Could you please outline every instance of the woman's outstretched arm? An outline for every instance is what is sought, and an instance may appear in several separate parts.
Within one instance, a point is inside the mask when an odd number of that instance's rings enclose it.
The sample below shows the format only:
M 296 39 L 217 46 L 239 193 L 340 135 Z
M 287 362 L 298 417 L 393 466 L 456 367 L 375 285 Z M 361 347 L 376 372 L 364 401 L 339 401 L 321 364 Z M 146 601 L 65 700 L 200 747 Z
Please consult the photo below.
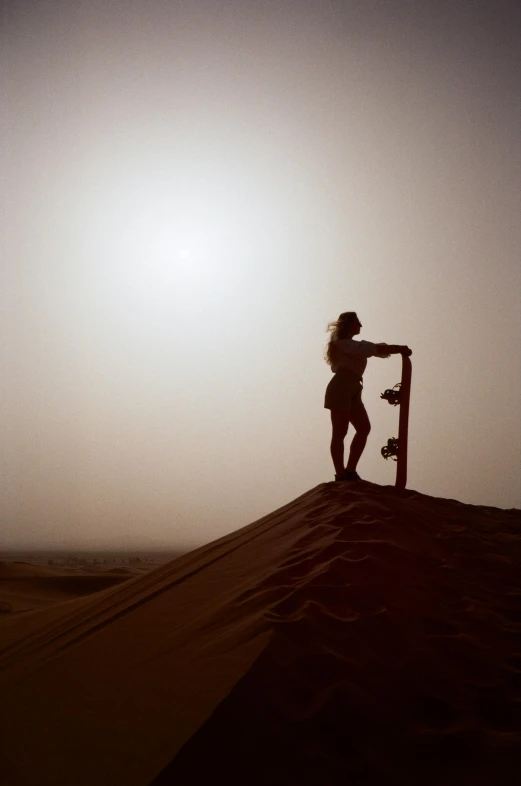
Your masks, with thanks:
M 404 345 L 390 345 L 383 343 L 379 343 L 377 346 L 378 352 L 377 357 L 388 357 L 392 354 L 402 354 L 411 355 L 412 351 L 408 346 Z

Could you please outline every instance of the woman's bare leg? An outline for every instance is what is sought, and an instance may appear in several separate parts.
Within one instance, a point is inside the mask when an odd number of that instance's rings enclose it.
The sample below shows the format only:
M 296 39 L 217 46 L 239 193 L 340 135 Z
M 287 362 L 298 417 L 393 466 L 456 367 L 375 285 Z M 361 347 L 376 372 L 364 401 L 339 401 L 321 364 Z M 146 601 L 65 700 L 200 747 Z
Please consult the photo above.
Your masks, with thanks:
M 344 440 L 348 430 L 350 414 L 349 411 L 341 410 L 331 410 L 332 432 L 332 436 L 330 450 L 336 474 L 341 475 L 344 471 Z
M 350 421 L 354 426 L 356 433 L 352 441 L 346 470 L 354 472 L 365 447 L 371 426 L 365 407 L 362 406 L 355 409 L 350 413 Z

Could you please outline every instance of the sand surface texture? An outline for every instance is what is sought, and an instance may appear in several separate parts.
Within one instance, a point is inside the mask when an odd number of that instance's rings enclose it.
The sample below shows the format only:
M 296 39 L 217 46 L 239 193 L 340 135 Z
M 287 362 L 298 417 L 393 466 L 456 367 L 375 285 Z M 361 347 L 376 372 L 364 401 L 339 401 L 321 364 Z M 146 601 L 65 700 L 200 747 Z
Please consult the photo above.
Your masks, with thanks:
M 2 778 L 6 786 L 120 786 L 203 784 L 209 780 L 243 786 L 330 784 L 434 784 L 441 786 L 498 786 L 521 783 L 521 511 L 471 505 L 363 482 L 358 484 L 324 483 L 255 523 L 165 565 L 96 591 L 0 618 Z

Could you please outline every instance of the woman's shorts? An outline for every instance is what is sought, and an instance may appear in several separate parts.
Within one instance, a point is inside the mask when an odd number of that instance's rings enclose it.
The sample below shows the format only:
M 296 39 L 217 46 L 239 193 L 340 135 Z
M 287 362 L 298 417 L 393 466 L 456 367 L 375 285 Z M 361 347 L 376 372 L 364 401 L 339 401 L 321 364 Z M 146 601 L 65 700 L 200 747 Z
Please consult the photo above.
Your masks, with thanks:
M 326 388 L 324 408 L 330 409 L 350 411 L 363 406 L 361 395 L 363 387 L 361 377 L 351 371 L 340 369 L 333 376 Z

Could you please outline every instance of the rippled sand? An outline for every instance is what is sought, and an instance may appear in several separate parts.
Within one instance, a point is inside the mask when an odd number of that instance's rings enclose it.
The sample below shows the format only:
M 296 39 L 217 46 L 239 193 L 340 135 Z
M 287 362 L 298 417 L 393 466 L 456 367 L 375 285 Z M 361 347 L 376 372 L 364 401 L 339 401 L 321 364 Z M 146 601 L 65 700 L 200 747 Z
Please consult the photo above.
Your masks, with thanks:
M 4 621 L 0 627 L 4 644 L 0 655 L 6 711 L 0 732 L 7 742 L 4 769 L 8 784 L 200 784 L 212 779 L 242 786 L 333 784 L 431 784 L 442 786 L 517 785 L 521 771 L 521 511 L 473 506 L 363 482 L 359 484 L 322 484 L 257 522 L 173 562 L 92 595 Z

